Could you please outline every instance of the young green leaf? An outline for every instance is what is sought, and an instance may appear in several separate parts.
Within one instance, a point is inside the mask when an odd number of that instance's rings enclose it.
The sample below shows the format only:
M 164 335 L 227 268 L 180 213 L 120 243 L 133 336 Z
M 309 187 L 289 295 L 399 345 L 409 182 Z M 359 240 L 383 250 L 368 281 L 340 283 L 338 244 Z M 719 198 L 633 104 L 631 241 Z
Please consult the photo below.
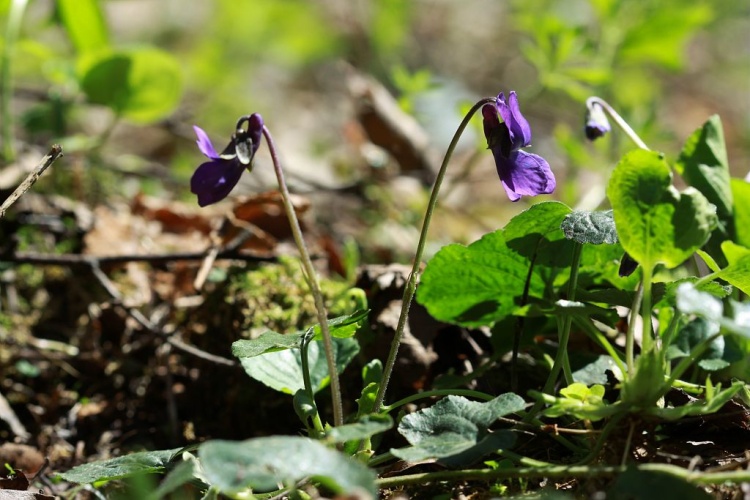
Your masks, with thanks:
M 108 47 L 108 31 L 99 1 L 95 0 L 58 0 L 56 5 L 62 22 L 74 47 L 79 54 L 94 51 L 100 51 Z
M 609 244 L 614 244 L 618 242 L 617 234 L 612 210 L 605 211 L 575 211 L 570 213 L 564 220 L 561 226 L 566 238 L 570 239 L 583 244 L 587 243 L 597 245 L 604 243 Z
M 293 394 L 304 387 L 303 373 L 301 363 L 300 349 L 287 349 L 282 351 L 268 352 L 261 356 L 240 358 L 241 364 L 249 376 L 278 391 L 288 394 Z M 315 341 L 310 343 L 308 352 L 310 376 L 313 391 L 318 392 L 329 384 L 328 368 L 321 341 Z M 359 351 L 359 344 L 355 339 L 349 338 L 344 339 L 334 338 L 333 346 L 337 369 L 340 374 Z
M 198 453 L 206 478 L 223 492 L 231 495 L 249 489 L 254 493 L 273 491 L 280 485 L 290 485 L 307 478 L 324 485 L 336 494 L 352 494 L 366 492 L 376 498 L 377 492 L 374 484 L 375 474 L 363 464 L 327 447 L 322 443 L 307 438 L 291 436 L 274 436 L 240 441 L 215 440 L 202 443 Z
M 588 385 L 600 384 L 601 385 L 608 383 L 607 371 L 611 371 L 617 379 L 621 379 L 623 375 L 614 359 L 608 355 L 598 355 L 594 361 L 577 370 L 572 374 L 574 381 Z
M 718 115 L 712 115 L 704 125 L 693 133 L 687 140 L 677 161 L 676 167 L 686 181 L 701 192 L 707 199 L 717 207 L 717 214 L 722 222 L 730 223 L 734 205 L 730 181 L 730 173 L 721 120 Z
M 134 48 L 125 50 L 87 53 L 79 61 L 77 70 L 81 88 L 91 103 L 100 104 L 111 108 L 115 113 L 133 121 L 145 123 L 153 122 L 169 114 L 179 103 L 182 93 L 182 76 L 179 62 L 170 54 L 154 48 Z
M 666 359 L 674 359 L 691 355 L 691 351 L 699 344 L 719 332 L 719 324 L 698 316 L 678 331 L 677 335 L 667 349 L 666 354 Z M 698 361 L 698 365 L 706 371 L 716 371 L 728 367 L 732 362 L 740 360 L 742 356 L 740 352 L 722 336 L 713 339 Z
M 441 462 L 450 465 L 464 465 L 477 460 L 486 453 L 501 448 L 509 448 L 515 441 L 515 435 L 508 431 L 497 431 L 492 434 L 489 430 L 490 425 L 500 417 L 523 410 L 525 403 L 521 397 L 512 393 L 507 393 L 487 402 L 473 402 L 461 396 L 448 396 L 429 408 L 407 415 L 399 425 L 398 430 L 412 445 L 411 447 L 391 450 L 394 455 L 407 461 L 417 461 L 429 458 L 439 458 Z
M 719 277 L 741 290 L 746 294 L 750 294 L 750 250 L 744 247 L 735 244 L 730 241 L 724 241 L 721 246 L 722 250 L 727 258 L 728 265 L 718 273 Z
M 709 398 L 707 390 L 706 398 L 678 406 L 661 408 L 656 406 L 647 409 L 646 413 L 653 415 L 665 420 L 674 421 L 689 416 L 707 415 L 717 412 L 745 386 L 745 382 L 738 382 L 733 383 L 729 388 L 720 391 Z
M 729 300 L 729 304 L 732 314 L 731 318 L 724 316 L 724 304 L 715 297 L 708 293 L 698 290 L 691 282 L 686 282 L 679 285 L 676 292 L 676 305 L 681 312 L 687 314 L 694 314 L 713 322 L 718 322 L 722 327 L 730 332 L 750 338 L 750 305 Z
M 167 465 L 182 449 L 178 449 L 138 452 L 107 460 L 88 463 L 77 466 L 59 475 L 63 480 L 76 483 L 83 484 L 120 479 L 146 473 L 161 473 L 165 471 Z
M 672 177 L 669 167 L 659 153 L 643 150 L 635 150 L 625 155 L 613 172 L 607 191 L 612 205 L 619 238 L 624 249 L 639 263 L 652 269 L 659 262 L 670 268 L 678 266 L 689 257 L 707 241 L 717 222 L 715 209 L 702 194 L 691 187 L 680 193 L 671 184 Z
M 384 432 L 393 426 L 393 419 L 388 415 L 370 414 L 372 415 L 365 415 L 356 422 L 332 428 L 327 434 L 326 438 L 329 442 L 336 443 L 343 443 L 349 441 L 366 439 L 380 433 Z
M 232 344 L 232 354 L 239 358 L 247 358 L 261 355 L 267 353 L 300 347 L 302 339 L 305 335 L 306 331 L 300 331 L 288 334 L 281 334 L 269 330 L 254 339 L 243 339 L 236 341 Z M 349 315 L 339 316 L 328 321 L 329 328 L 333 338 L 347 338 L 354 335 L 362 322 L 366 319 L 369 311 L 364 310 L 355 312 Z M 320 326 L 315 324 L 313 340 L 321 339 Z
M 733 209 L 734 221 L 734 227 L 736 228 L 735 239 L 736 243 L 744 246 L 750 248 L 750 219 L 750 182 L 739 179 L 731 179 L 730 184 L 733 196 L 734 205 Z
M 275 352 L 300 347 L 302 336 L 305 332 L 298 332 L 294 334 L 282 334 L 269 330 L 262 333 L 255 339 L 243 339 L 236 341 L 232 344 L 232 354 L 238 358 L 248 358 L 262 355 L 271 352 Z

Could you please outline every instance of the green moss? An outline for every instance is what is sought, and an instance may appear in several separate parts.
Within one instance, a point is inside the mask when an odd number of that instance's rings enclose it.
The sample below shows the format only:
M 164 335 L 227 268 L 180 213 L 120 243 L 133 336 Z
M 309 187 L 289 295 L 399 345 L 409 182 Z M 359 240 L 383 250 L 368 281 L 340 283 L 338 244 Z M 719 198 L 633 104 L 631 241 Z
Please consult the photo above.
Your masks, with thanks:
M 243 338 L 249 338 L 265 330 L 271 330 L 281 333 L 286 333 L 300 330 L 318 322 L 314 302 L 298 260 L 283 256 L 278 263 L 263 265 L 257 270 L 231 277 L 226 300 L 240 310 L 243 318 L 240 333 Z M 329 317 L 341 315 L 351 312 L 347 292 L 349 286 L 343 282 L 326 279 L 321 279 L 321 287 L 329 313 Z

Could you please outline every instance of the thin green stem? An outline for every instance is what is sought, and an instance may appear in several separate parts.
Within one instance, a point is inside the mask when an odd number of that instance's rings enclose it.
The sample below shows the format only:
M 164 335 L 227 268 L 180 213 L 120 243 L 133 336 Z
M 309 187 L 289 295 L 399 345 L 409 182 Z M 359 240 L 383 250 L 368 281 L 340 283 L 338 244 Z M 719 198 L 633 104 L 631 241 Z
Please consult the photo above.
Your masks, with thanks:
M 317 405 L 315 401 L 315 394 L 312 385 L 309 367 L 309 345 L 313 335 L 313 329 L 309 329 L 302 338 L 300 346 L 301 366 L 305 391 L 315 408 L 315 414 L 312 420 L 313 427 L 316 432 L 316 437 L 321 437 L 325 435 L 325 429 L 320 418 L 320 414 L 317 410 Z
M 11 101 L 13 89 L 13 54 L 16 42 L 19 37 L 22 21 L 28 0 L 12 0 L 10 6 L 5 33 L 5 40 L 0 67 L 0 122 L 2 126 L 3 157 L 6 162 L 12 161 L 15 156 L 13 141 L 13 127 L 14 121 L 11 109 Z
M 473 480 L 490 481 L 502 479 L 531 478 L 596 478 L 613 477 L 623 473 L 628 469 L 624 466 L 617 466 L 557 465 L 549 467 L 522 467 L 496 470 L 484 469 L 450 470 L 377 479 L 375 484 L 379 488 L 393 488 L 401 486 L 417 484 L 423 485 L 427 483 L 441 481 L 460 481 Z M 674 465 L 654 463 L 640 464 L 637 468 L 642 471 L 658 472 L 687 481 L 692 484 L 720 484 L 727 481 L 738 483 L 750 481 L 750 470 L 737 470 L 710 472 L 689 470 Z
M 560 373 L 567 361 L 567 345 L 569 340 L 572 321 L 572 315 L 566 315 L 559 331 L 559 343 L 554 362 L 547 380 L 541 392 L 551 395 Z M 575 300 L 579 269 L 583 245 L 580 243 L 575 243 L 571 263 L 571 268 L 567 294 L 567 298 L 570 302 Z M 526 422 L 535 417 L 541 409 L 543 404 L 542 400 L 537 400 L 533 407 L 529 412 L 524 420 Z M 568 374 L 566 378 L 572 382 L 572 374 Z
M 268 145 L 282 197 L 283 203 L 293 236 L 301 258 L 301 262 L 308 280 L 314 300 L 323 340 L 325 354 L 327 362 L 330 380 L 334 421 L 334 426 L 339 426 L 343 424 L 343 407 L 339 379 L 335 359 L 332 337 L 328 325 L 327 312 L 316 272 L 306 246 L 285 179 L 276 148 L 272 137 L 267 127 L 263 125 L 263 133 Z
M 641 307 L 641 315 L 643 323 L 642 344 L 642 349 L 645 354 L 650 351 L 653 345 L 652 318 L 652 299 L 651 301 L 652 293 L 651 287 L 652 279 L 652 269 L 648 266 L 643 266 L 642 290 L 643 296 Z
M 409 310 L 417 285 L 422 257 L 427 240 L 427 236 L 432 216 L 436 206 L 439 191 L 447 170 L 449 162 L 461 136 L 473 115 L 484 105 L 496 102 L 496 98 L 484 98 L 472 106 L 460 124 L 448 148 L 436 178 L 427 207 L 411 272 L 405 286 L 402 302 L 402 306 L 396 330 L 391 344 L 391 348 L 384 367 L 383 376 L 373 408 L 378 413 L 384 401 L 387 389 L 397 357 L 399 348 L 405 328 Z
M 599 330 L 592 322 L 587 319 L 576 317 L 575 316 L 574 321 L 578 327 L 587 332 L 592 339 L 601 347 L 605 350 L 610 357 L 614 360 L 622 374 L 626 373 L 626 367 L 623 362 L 623 355 L 615 350 L 615 349 L 609 341 L 604 333 Z
M 515 393 L 518 389 L 518 356 L 525 323 L 525 318 L 522 316 L 517 316 L 516 323 L 516 330 L 514 334 L 511 357 L 511 390 Z M 529 297 L 531 281 L 537 255 L 535 251 L 530 261 L 529 267 L 525 281 L 524 288 L 520 304 L 522 307 L 526 305 Z
M 466 389 L 439 389 L 435 390 L 425 391 L 404 398 L 390 405 L 382 406 L 380 411 L 383 413 L 389 413 L 395 409 L 415 401 L 422 399 L 439 396 L 455 395 L 460 396 L 471 397 L 485 401 L 489 401 L 497 397 L 484 393 Z
M 644 288 L 642 283 L 641 286 L 637 289 L 630 312 L 628 325 L 628 329 L 626 333 L 626 344 L 625 349 L 627 369 L 627 376 L 631 376 L 634 372 L 634 343 L 636 319 L 642 302 Z
M 676 380 L 683 375 L 686 370 L 703 354 L 716 339 L 722 335 L 720 332 L 704 339 L 698 344 L 690 350 L 688 356 L 682 359 L 673 370 L 666 382 L 666 387 L 671 387 Z
M 598 97 L 593 96 L 588 98 L 586 104 L 589 108 L 595 103 L 601 106 L 610 116 L 613 120 L 640 149 L 649 150 L 648 146 L 644 142 L 621 116 L 604 100 Z

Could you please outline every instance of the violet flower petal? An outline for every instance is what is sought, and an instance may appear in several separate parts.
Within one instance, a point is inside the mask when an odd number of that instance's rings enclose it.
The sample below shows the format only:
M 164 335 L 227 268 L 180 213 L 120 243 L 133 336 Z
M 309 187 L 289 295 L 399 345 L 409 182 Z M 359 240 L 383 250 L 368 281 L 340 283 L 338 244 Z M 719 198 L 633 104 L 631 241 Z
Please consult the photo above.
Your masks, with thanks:
M 493 150 L 498 173 L 507 194 L 511 201 L 517 201 L 523 196 L 532 196 L 552 193 L 556 186 L 556 180 L 547 161 L 540 156 L 522 151 L 514 152 L 507 158 Z
M 522 114 L 519 106 L 517 96 L 515 91 L 511 91 L 506 103 L 503 92 L 498 95 L 497 108 L 504 122 L 508 128 L 511 145 L 511 150 L 517 150 L 523 147 L 530 145 L 532 137 L 531 129 L 528 122 Z
M 191 192 L 197 195 L 199 204 L 201 207 L 216 203 L 226 198 L 238 182 L 245 168 L 244 166 L 235 160 L 228 160 L 218 159 L 201 164 L 194 173 L 191 179 Z
M 211 159 L 215 160 L 219 158 L 219 156 L 213 146 L 211 141 L 206 133 L 199 127 L 194 125 L 193 127 L 196 134 L 198 138 L 196 142 L 201 152 L 206 156 Z

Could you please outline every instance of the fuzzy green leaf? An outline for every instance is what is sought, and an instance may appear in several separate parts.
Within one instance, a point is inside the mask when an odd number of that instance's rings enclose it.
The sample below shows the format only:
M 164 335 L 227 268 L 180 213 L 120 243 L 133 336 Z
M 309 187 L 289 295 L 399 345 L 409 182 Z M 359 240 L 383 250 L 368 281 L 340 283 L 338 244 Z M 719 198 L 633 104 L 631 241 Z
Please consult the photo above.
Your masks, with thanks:
M 277 484 L 292 484 L 300 480 L 309 478 L 324 485 L 337 494 L 352 494 L 362 490 L 376 498 L 377 492 L 374 484 L 375 473 L 359 462 L 319 442 L 307 438 L 291 436 L 274 436 L 238 441 L 229 441 L 217 440 L 205 442 L 199 448 L 199 456 L 206 478 L 223 492 L 231 494 L 250 489 L 255 493 L 277 490 Z
M 77 466 L 59 475 L 63 480 L 76 483 L 83 484 L 120 479 L 146 473 L 161 473 L 165 471 L 167 464 L 182 450 L 178 449 L 139 452 L 107 460 L 88 463 Z
M 618 242 L 617 234 L 612 210 L 605 211 L 575 211 L 571 213 L 566 217 L 561 226 L 566 238 L 570 239 L 583 244 L 587 243 L 597 245 L 604 243 L 609 244 L 614 244 Z
M 331 442 L 336 443 L 343 443 L 348 441 L 365 439 L 380 433 L 384 432 L 393 426 L 393 419 L 387 415 L 371 414 L 373 415 L 365 415 L 356 422 L 332 428 L 327 434 L 326 439 Z
M 512 393 L 507 393 L 487 402 L 474 402 L 459 396 L 448 396 L 429 408 L 407 415 L 399 425 L 398 430 L 413 447 L 390 450 L 394 455 L 405 460 L 416 461 L 432 458 L 439 458 L 441 462 L 450 465 L 460 465 L 473 462 L 494 449 L 511 447 L 516 437 L 508 431 L 489 432 L 489 426 L 500 417 L 520 411 L 524 408 L 525 404 L 521 397 Z
M 301 340 L 303 332 L 298 332 L 294 334 L 281 334 L 270 330 L 263 333 L 255 339 L 243 339 L 236 341 L 232 344 L 232 353 L 235 357 L 242 358 L 248 358 L 262 355 L 266 353 L 275 352 L 300 347 Z

